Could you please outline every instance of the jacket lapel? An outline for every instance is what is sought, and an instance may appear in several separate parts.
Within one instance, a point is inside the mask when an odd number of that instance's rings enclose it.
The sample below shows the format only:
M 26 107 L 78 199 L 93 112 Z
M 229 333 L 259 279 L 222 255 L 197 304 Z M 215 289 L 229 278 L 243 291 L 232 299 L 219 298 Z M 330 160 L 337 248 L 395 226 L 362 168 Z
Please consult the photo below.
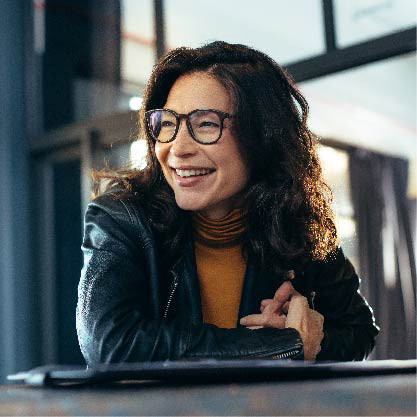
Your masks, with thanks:
M 258 274 L 258 268 L 252 263 L 248 262 L 245 275 L 241 298 L 239 310 L 237 326 L 240 327 L 239 322 L 240 318 L 250 314 L 252 314 L 256 311 L 256 307 L 259 311 L 259 305 L 257 306 L 257 296 L 256 277 Z
M 201 300 L 199 283 L 197 273 L 194 245 L 193 239 L 188 239 L 187 246 L 184 252 L 184 257 L 178 268 L 179 275 L 180 279 L 178 289 L 179 290 L 178 299 L 179 303 L 183 303 L 180 309 L 187 311 L 187 318 L 193 323 L 199 324 L 203 322 L 202 313 Z

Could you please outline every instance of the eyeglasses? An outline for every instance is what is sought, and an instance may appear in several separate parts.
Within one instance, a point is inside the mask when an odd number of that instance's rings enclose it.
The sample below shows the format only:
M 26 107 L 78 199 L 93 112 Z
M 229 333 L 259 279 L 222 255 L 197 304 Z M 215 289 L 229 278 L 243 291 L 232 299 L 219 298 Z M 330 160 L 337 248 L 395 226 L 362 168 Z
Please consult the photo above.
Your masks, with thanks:
M 201 144 L 212 144 L 218 141 L 222 135 L 224 120 L 235 116 L 221 111 L 212 109 L 204 110 L 196 109 L 187 114 L 178 114 L 172 110 L 166 109 L 156 109 L 147 111 L 145 115 L 148 131 L 153 139 L 158 142 L 167 143 L 174 140 L 178 132 L 181 118 L 185 118 L 188 130 L 192 138 L 197 142 Z

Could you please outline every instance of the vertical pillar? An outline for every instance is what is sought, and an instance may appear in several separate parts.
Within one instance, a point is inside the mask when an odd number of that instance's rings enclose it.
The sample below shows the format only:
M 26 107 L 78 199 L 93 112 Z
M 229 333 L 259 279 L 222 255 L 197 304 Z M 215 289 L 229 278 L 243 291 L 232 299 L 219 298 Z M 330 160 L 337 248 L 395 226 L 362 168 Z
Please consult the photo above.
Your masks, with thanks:
M 156 58 L 158 59 L 162 57 L 165 53 L 165 34 L 164 17 L 164 13 L 163 0 L 154 0 L 154 14 L 155 22 L 156 44 Z
M 27 2 L 9 0 L 0 2 L 0 168 L 0 318 L 0 383 L 4 383 L 7 374 L 26 369 L 36 365 L 37 348 L 33 326 L 36 289 L 31 279 L 29 242 L 30 236 L 29 215 L 30 211 L 29 198 L 29 147 L 27 134 L 25 66 L 28 54 L 28 33 L 32 34 L 32 2 Z

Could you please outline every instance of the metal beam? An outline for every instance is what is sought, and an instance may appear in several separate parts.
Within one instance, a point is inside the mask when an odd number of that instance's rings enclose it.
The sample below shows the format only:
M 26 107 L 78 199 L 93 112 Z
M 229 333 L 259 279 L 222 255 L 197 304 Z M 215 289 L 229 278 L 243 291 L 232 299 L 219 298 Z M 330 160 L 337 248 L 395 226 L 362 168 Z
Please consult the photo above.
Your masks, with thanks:
M 164 21 L 163 4 L 163 0 L 154 0 L 154 6 L 155 26 L 156 48 L 156 58 L 158 59 L 162 57 L 165 53 L 165 30 Z
M 409 29 L 355 45 L 346 48 L 334 50 L 322 55 L 287 65 L 285 68 L 289 72 L 296 82 L 304 81 L 346 70 L 356 67 L 416 51 L 416 26 Z
M 323 8 L 324 28 L 325 32 L 326 50 L 328 53 L 336 49 L 336 40 L 334 20 L 334 15 L 333 0 L 323 0 Z

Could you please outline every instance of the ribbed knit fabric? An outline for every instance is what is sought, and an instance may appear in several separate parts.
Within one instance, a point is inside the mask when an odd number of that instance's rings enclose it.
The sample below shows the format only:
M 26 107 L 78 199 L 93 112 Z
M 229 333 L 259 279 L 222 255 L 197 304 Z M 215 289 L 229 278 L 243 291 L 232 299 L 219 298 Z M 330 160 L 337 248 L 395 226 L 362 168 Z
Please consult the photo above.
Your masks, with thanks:
M 246 267 L 246 262 L 241 253 L 241 245 L 242 237 L 245 231 L 245 217 L 241 209 L 235 209 L 224 218 L 217 220 L 210 220 L 199 214 L 193 213 L 193 226 L 194 230 L 196 259 L 202 305 L 203 322 L 210 323 L 222 328 L 236 328 L 241 295 Z

